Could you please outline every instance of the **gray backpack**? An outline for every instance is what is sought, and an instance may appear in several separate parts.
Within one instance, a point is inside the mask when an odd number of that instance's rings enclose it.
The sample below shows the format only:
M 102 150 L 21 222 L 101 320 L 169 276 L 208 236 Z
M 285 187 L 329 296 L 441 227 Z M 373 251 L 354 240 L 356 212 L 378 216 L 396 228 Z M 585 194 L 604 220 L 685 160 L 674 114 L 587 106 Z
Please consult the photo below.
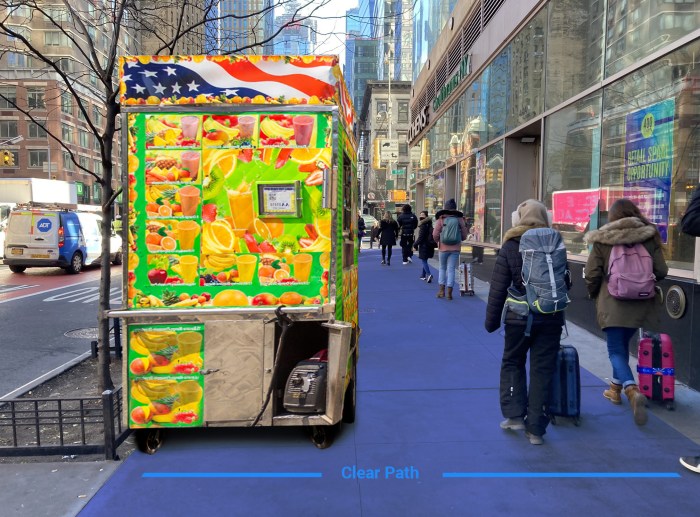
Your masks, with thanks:
M 522 275 L 523 283 L 526 290 L 526 296 L 530 312 L 542 314 L 551 314 L 564 310 L 570 302 L 568 295 L 569 285 L 566 248 L 558 231 L 550 228 L 536 228 L 527 231 L 521 236 L 519 250 L 523 258 Z

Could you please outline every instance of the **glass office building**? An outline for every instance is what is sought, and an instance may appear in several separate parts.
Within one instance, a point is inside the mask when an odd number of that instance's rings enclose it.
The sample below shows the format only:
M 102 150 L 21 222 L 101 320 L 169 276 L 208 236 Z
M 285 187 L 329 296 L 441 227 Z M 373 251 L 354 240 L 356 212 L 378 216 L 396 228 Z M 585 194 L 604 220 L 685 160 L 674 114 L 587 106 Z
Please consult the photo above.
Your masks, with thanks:
M 456 4 L 427 58 L 417 51 L 414 65 L 418 71 L 411 102 L 413 194 L 418 210 L 425 208 L 434 213 L 449 198 L 454 197 L 470 223 L 475 253 L 484 263 L 478 274 L 490 278 L 489 258 L 498 249 L 518 202 L 531 197 L 541 199 L 552 212 L 553 224 L 563 234 L 573 269 L 582 269 L 589 251 L 583 240 L 585 232 L 605 224 L 609 206 L 620 197 L 632 198 L 663 235 L 671 274 L 662 284 L 666 298 L 662 321 L 665 329 L 678 328 L 676 348 L 689 359 L 677 367 L 679 378 L 697 388 L 700 384 L 700 348 L 692 350 L 695 285 L 700 276 L 700 251 L 697 255 L 695 239 L 680 232 L 679 222 L 700 179 L 700 0 L 473 0 Z M 596 330 L 591 302 L 585 299 L 583 281 L 578 281 L 573 295 L 581 310 L 569 311 L 571 320 L 583 314 L 583 325 Z

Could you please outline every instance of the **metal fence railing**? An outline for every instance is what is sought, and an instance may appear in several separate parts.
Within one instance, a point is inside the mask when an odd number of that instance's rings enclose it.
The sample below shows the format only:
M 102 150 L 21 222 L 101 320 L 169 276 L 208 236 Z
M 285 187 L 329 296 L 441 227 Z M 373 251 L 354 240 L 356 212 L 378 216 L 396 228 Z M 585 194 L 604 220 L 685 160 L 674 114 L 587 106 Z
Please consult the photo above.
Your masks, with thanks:
M 10 457 L 23 456 L 104 454 L 106 459 L 118 460 L 117 449 L 130 433 L 129 428 L 124 428 L 120 417 L 123 403 L 122 388 L 118 387 L 114 390 L 107 390 L 99 397 L 64 398 L 59 399 L 45 398 L 33 398 L 11 399 L 0 402 L 0 456 Z

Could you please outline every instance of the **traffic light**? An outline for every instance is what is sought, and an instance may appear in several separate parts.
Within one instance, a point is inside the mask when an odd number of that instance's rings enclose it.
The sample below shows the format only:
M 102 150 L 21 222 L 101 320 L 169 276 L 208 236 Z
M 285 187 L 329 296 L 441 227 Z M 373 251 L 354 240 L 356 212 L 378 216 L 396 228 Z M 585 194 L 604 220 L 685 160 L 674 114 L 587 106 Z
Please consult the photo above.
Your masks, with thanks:
M 5 150 L 3 151 L 2 152 L 2 162 L 3 166 L 14 166 L 15 164 L 14 157 L 14 153 L 11 151 Z

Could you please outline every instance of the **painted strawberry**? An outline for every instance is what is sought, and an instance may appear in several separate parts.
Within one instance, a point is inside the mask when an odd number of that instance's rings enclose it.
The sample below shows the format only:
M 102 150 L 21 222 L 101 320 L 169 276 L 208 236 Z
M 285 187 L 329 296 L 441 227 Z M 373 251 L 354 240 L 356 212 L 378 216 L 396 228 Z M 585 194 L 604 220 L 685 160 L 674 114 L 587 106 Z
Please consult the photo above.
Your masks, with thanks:
M 217 213 L 217 208 L 216 204 L 212 203 L 202 205 L 202 220 L 206 222 L 212 222 L 216 219 Z

